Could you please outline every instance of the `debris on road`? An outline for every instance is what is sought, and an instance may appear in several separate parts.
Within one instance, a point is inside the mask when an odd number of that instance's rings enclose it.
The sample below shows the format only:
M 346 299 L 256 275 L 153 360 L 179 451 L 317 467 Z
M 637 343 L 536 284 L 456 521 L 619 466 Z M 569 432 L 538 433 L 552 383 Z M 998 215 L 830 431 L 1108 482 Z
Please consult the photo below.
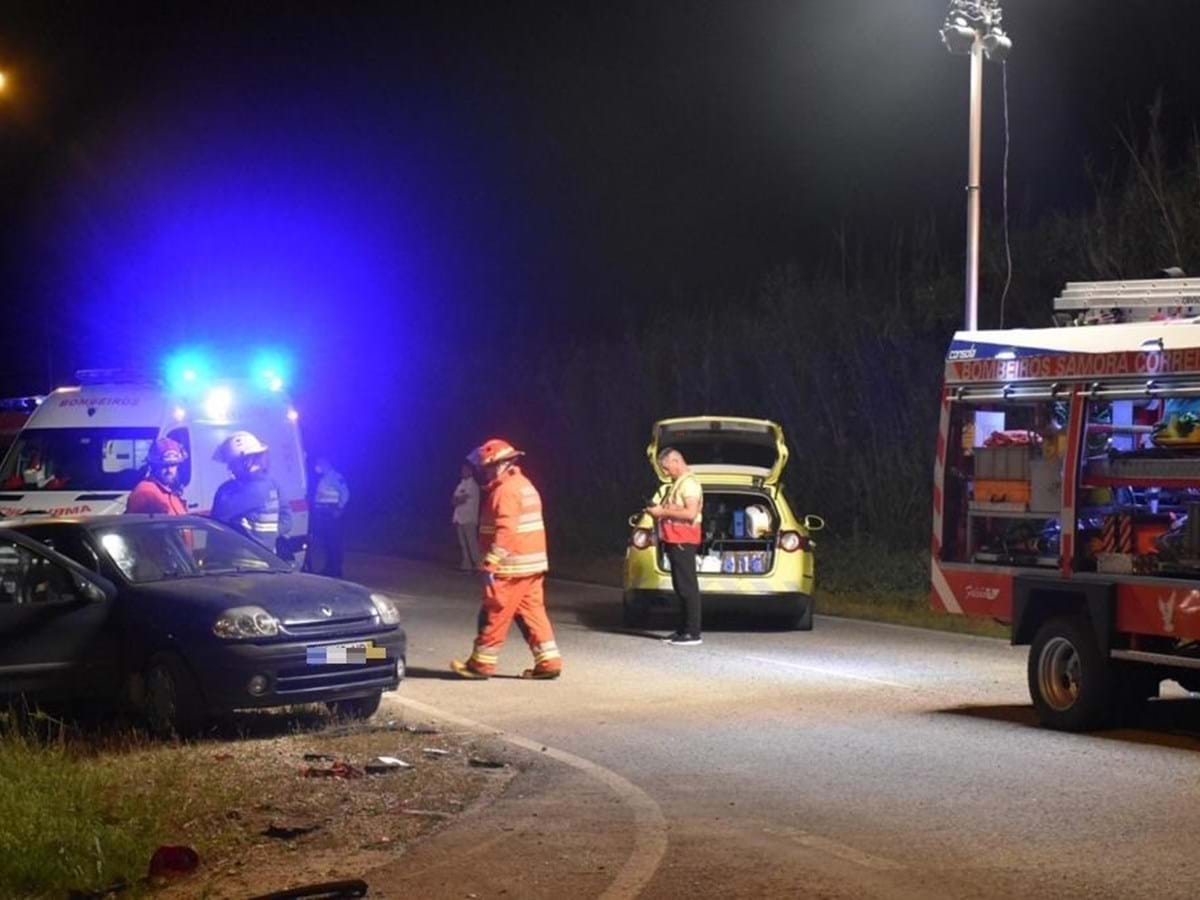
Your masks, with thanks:
M 321 826 L 315 823 L 295 824 L 277 824 L 273 822 L 260 833 L 264 836 L 277 839 L 287 840 L 302 836 L 318 830 Z
M 152 855 L 148 868 L 148 877 L 153 878 L 170 878 L 189 874 L 197 869 L 200 863 L 199 855 L 193 848 L 183 845 L 164 845 L 158 847 Z
M 390 756 L 377 756 L 365 765 L 365 770 L 367 774 L 384 774 L 411 769 L 412 765 L 399 758 Z
M 496 769 L 502 769 L 506 767 L 508 763 L 497 760 L 493 760 L 476 757 L 472 757 L 468 759 L 468 765 L 475 768 Z
M 408 733 L 418 735 L 436 735 L 440 733 L 439 729 L 431 725 L 419 725 L 407 724 L 403 726 L 402 730 Z
M 334 762 L 335 757 L 331 755 L 322 753 L 305 753 L 303 756 L 303 760 L 307 762 L 319 762 L 323 761 Z
M 359 769 L 344 761 L 340 761 L 327 768 L 308 767 L 302 771 L 303 777 L 323 777 L 349 779 L 362 778 L 364 773 Z
M 343 900 L 343 898 L 359 898 L 367 896 L 369 886 L 361 878 L 339 881 L 318 883 L 255 896 L 250 900 Z
M 438 748 L 427 747 L 423 749 L 424 755 L 431 758 L 439 758 L 451 755 L 451 751 Z

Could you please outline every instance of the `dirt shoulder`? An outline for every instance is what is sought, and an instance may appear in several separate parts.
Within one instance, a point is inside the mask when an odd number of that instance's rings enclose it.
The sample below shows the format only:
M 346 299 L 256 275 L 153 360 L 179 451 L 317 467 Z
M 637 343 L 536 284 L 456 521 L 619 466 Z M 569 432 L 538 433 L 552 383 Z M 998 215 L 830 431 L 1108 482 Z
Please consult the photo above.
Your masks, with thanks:
M 631 812 L 615 793 L 585 772 L 493 737 L 405 714 L 402 697 L 394 697 L 370 724 L 332 727 L 274 737 L 195 745 L 219 772 L 227 770 L 243 790 L 228 807 L 182 827 L 198 844 L 220 847 L 193 874 L 170 881 L 156 897 L 246 898 L 323 882 L 362 878 L 372 898 L 595 897 L 606 889 L 634 850 Z M 327 770 L 345 762 L 359 770 L 380 754 L 411 762 L 411 768 L 386 774 L 351 777 L 305 775 L 309 769 Z
M 191 746 L 194 790 L 206 790 L 204 781 L 217 782 L 225 804 L 180 825 L 175 840 L 201 851 L 201 865 L 193 874 L 171 879 L 160 896 L 172 897 L 245 898 L 319 882 L 361 878 L 407 854 L 419 842 L 493 802 L 528 763 L 496 740 L 417 721 L 398 721 L 381 714 L 369 723 L 330 726 L 276 736 L 203 743 Z M 381 756 L 405 762 L 378 770 Z

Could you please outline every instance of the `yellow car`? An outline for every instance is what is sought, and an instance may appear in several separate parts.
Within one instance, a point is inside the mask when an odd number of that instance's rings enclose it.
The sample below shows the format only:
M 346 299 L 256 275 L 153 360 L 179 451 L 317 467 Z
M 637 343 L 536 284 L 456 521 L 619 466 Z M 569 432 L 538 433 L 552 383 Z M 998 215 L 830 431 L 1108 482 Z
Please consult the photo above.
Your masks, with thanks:
M 779 479 L 789 456 L 780 425 L 767 420 L 718 416 L 699 416 L 661 420 L 655 424 L 647 454 L 660 484 L 651 502 L 657 503 L 665 496 L 670 480 L 658 463 L 659 453 L 669 447 L 678 449 L 703 487 L 702 540 L 697 559 L 703 611 L 719 609 L 784 617 L 791 628 L 810 631 L 813 623 L 813 543 L 809 535 L 825 526 L 821 518 L 812 514 L 797 520 L 786 499 Z M 677 609 L 669 568 L 650 515 L 639 513 L 630 518 L 631 531 L 624 563 L 623 621 L 626 627 L 644 627 L 653 608 Z

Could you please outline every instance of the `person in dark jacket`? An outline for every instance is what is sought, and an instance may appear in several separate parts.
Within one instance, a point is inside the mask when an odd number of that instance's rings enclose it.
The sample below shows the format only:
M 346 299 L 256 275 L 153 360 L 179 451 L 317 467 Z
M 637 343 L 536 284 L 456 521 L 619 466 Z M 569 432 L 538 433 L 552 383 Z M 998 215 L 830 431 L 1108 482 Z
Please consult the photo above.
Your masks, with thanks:
M 238 431 L 231 434 L 217 449 L 213 459 L 227 464 L 233 477 L 218 488 L 214 498 L 211 514 L 212 518 L 241 531 L 274 552 L 281 549 L 279 539 L 291 533 L 291 511 L 275 480 L 268 474 L 266 453 L 269 448 L 250 432 Z

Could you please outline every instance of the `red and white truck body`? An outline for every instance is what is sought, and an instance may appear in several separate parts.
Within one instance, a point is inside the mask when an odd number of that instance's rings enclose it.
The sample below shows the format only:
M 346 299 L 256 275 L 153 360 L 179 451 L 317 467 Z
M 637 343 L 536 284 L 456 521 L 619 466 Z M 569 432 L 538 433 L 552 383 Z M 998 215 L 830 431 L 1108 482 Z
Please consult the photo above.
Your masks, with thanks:
M 1041 721 L 1065 729 L 1095 728 L 1157 694 L 1162 679 L 1174 679 L 1190 689 L 1200 689 L 1200 279 L 1168 279 L 1160 281 L 1070 284 L 1055 304 L 1066 327 L 958 332 L 946 357 L 933 486 L 932 606 L 947 613 L 988 617 L 1010 624 L 1014 644 L 1031 644 L 1028 682 Z

